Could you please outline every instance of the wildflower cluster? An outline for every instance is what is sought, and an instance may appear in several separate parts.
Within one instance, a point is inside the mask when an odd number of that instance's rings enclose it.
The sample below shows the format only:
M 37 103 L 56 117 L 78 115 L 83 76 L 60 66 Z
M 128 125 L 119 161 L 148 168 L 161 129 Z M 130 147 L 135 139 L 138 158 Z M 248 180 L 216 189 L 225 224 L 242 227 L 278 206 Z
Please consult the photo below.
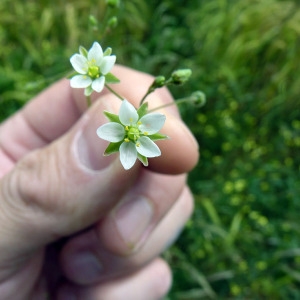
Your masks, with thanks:
M 167 80 L 164 76 L 157 76 L 146 92 L 137 109 L 128 101 L 114 91 L 108 84 L 120 82 L 111 72 L 117 56 L 111 55 L 112 51 L 109 47 L 103 52 L 102 48 L 98 42 L 94 43 L 88 52 L 82 45 L 79 49 L 79 54 L 75 54 L 69 59 L 76 72 L 70 79 L 70 85 L 74 88 L 84 88 L 84 93 L 87 98 L 88 104 L 90 104 L 90 96 L 93 91 L 101 92 L 105 86 L 113 93 L 122 100 L 122 103 L 118 115 L 105 111 L 104 114 L 110 122 L 99 127 L 96 132 L 99 138 L 103 139 L 109 142 L 108 146 L 103 155 L 109 155 L 120 151 L 120 159 L 121 163 L 126 170 L 131 169 L 137 160 L 141 161 L 144 166 L 148 166 L 148 158 L 158 157 L 162 154 L 155 142 L 159 140 L 169 139 L 166 135 L 159 133 L 164 124 L 166 119 L 165 115 L 148 110 L 148 104 L 145 100 L 147 96 L 158 88 L 172 84 L 176 85 L 180 85 L 186 82 L 191 74 L 191 70 L 187 69 L 175 70 Z M 194 92 L 191 97 L 179 100 L 178 103 L 186 101 L 191 101 L 201 105 L 205 103 L 205 95 L 201 92 Z M 173 105 L 173 102 L 163 106 Z

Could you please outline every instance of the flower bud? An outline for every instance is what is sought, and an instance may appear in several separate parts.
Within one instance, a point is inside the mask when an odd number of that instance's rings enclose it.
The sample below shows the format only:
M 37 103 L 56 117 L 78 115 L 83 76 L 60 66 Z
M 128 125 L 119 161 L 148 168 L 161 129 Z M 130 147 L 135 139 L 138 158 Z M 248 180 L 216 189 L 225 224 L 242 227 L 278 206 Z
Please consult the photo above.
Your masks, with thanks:
M 98 22 L 96 18 L 94 17 L 96 16 L 90 15 L 89 17 L 89 21 L 90 25 L 94 26 L 98 26 Z
M 119 7 L 120 3 L 120 1 L 118 0 L 106 0 L 106 3 L 109 7 L 114 8 Z
M 118 22 L 118 20 L 116 16 L 114 16 L 109 19 L 107 25 L 108 23 L 108 27 L 113 28 L 115 28 L 117 26 Z
M 193 103 L 194 104 L 198 107 L 200 107 L 204 106 L 206 102 L 206 98 L 205 94 L 201 91 L 194 91 L 196 92 L 192 93 L 191 98 L 190 98 Z
M 172 82 L 172 83 L 176 85 L 180 85 L 186 82 L 189 78 L 191 76 L 192 72 L 190 69 L 181 69 L 174 71 L 171 76 Z
M 160 88 L 164 86 L 166 82 L 166 80 L 164 76 L 156 76 L 152 84 L 151 85 L 148 90 L 148 94 L 147 95 L 153 92 L 158 88 Z
M 157 76 L 154 81 L 152 85 L 154 87 L 159 88 L 164 86 L 165 85 L 165 81 L 166 81 L 164 76 Z

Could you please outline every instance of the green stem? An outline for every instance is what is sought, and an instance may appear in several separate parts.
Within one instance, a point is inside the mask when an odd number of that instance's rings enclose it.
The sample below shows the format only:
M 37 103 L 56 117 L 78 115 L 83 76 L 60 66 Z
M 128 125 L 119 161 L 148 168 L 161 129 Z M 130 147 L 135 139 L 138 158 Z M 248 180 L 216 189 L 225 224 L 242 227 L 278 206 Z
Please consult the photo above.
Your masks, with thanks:
M 157 107 L 148 111 L 148 113 L 161 109 L 167 107 L 174 105 L 178 105 L 177 106 L 183 103 L 190 101 L 190 97 L 185 97 L 187 98 L 183 98 L 176 100 L 177 101 L 167 103 L 163 105 Z
M 86 96 L 87 104 L 88 107 L 92 106 L 91 105 L 91 96 Z
M 151 93 L 153 92 L 148 90 L 141 100 L 140 103 L 140 107 L 142 105 L 146 98 L 150 93 Z
M 140 102 L 140 107 L 143 104 L 146 98 L 147 96 L 148 98 L 148 95 L 154 92 L 157 88 L 161 88 L 168 85 L 172 82 L 171 78 L 169 78 L 169 79 L 165 81 L 164 85 L 160 86 L 150 86 L 150 87 L 146 93 L 143 97 Z
M 123 101 L 124 99 L 125 98 L 120 95 L 114 90 L 109 86 L 106 84 L 105 83 L 105 87 L 117 97 L 121 100 Z

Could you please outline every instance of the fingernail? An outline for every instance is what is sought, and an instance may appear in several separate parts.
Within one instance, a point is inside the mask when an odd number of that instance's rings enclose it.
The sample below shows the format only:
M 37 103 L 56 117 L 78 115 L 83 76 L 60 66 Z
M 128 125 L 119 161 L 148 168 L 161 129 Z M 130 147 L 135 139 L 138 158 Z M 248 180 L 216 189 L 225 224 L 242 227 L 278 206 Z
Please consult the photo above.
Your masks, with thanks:
M 149 231 L 153 216 L 154 212 L 153 207 L 151 203 L 147 198 L 143 197 L 139 197 L 139 198 L 131 200 L 127 202 L 122 203 L 118 206 L 114 212 L 113 217 L 115 221 L 117 229 L 120 235 L 129 248 L 132 249 L 136 248 L 139 243 L 141 243 L 146 236 Z
M 79 166 L 85 169 L 96 171 L 103 169 L 109 165 L 114 159 L 114 156 L 104 156 L 103 154 L 105 150 L 108 145 L 108 142 L 101 139 L 97 136 L 96 131 L 101 124 L 93 119 L 95 118 L 90 118 L 86 123 L 82 129 L 75 135 L 74 142 L 74 153 L 75 157 L 78 162 Z
M 82 251 L 84 252 L 79 252 L 72 255 L 69 259 L 70 259 L 71 267 L 74 273 L 74 278 L 76 278 L 76 281 L 82 284 L 90 284 L 96 282 L 101 274 L 103 270 L 103 266 L 96 256 L 91 252 L 89 251 Z

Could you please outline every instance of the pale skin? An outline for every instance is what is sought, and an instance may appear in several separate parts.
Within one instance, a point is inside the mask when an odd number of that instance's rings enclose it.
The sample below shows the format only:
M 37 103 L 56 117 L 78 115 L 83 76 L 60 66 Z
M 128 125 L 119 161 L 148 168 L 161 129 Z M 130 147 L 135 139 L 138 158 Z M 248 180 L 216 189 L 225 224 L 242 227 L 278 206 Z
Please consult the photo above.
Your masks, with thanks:
M 138 161 L 130 171 L 124 171 L 117 154 L 104 158 L 102 154 L 108 143 L 96 137 L 96 128 L 107 122 L 102 113 L 103 109 L 117 114 L 121 101 L 106 90 L 92 97 L 93 105 L 87 110 L 82 90 L 71 90 L 68 80 L 63 79 L 49 88 L 27 104 L 24 108 L 0 125 L 0 299 L 54 299 L 117 300 L 125 298 L 135 300 L 155 300 L 165 296 L 171 284 L 170 266 L 158 256 L 171 243 L 190 216 L 193 205 L 192 196 L 186 184 L 186 173 L 194 167 L 198 159 L 198 146 L 191 133 L 180 119 L 175 106 L 160 110 L 168 117 L 162 132 L 172 139 L 158 142 L 163 156 L 149 160 L 149 167 L 144 169 Z M 153 80 L 150 76 L 116 65 L 112 71 L 122 82 L 112 87 L 137 107 L 138 103 Z M 166 89 L 162 89 L 149 96 L 150 109 L 169 102 L 173 99 Z

